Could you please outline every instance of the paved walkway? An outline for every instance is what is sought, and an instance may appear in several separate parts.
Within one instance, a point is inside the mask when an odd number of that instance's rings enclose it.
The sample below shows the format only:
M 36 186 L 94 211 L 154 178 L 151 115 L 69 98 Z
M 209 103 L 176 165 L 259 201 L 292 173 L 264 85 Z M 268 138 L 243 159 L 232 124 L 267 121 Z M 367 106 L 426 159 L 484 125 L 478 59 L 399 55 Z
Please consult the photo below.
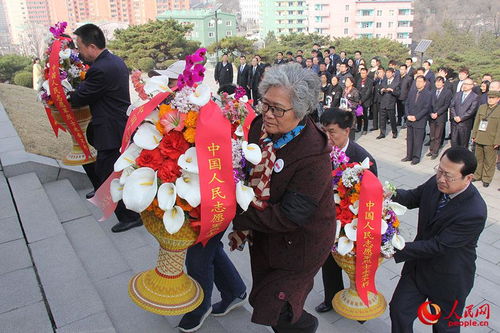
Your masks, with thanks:
M 179 317 L 164 318 L 141 310 L 131 303 L 127 295 L 127 281 L 136 272 L 151 268 L 155 261 L 158 245 L 143 227 L 119 234 L 112 234 L 109 229 L 116 222 L 114 218 L 100 224 L 96 220 L 101 214 L 84 199 L 85 190 L 75 191 L 67 181 L 58 181 L 41 185 L 34 173 L 5 179 L 0 168 L 0 276 L 0 332 L 175 332 Z M 488 220 L 478 245 L 477 273 L 474 287 L 467 300 L 467 305 L 478 306 L 489 303 L 491 311 L 488 327 L 463 329 L 463 332 L 500 332 L 500 191 L 500 173 L 497 173 L 489 188 L 478 187 L 488 205 Z M 424 158 L 416 167 L 399 161 L 404 156 L 406 131 L 402 130 L 398 139 L 374 140 L 378 133 L 372 132 L 356 140 L 371 153 L 377 161 L 380 178 L 402 188 L 412 188 L 424 182 L 433 175 L 433 167 L 439 162 Z M 388 311 L 378 318 L 362 324 L 343 318 L 332 311 L 318 316 L 320 321 L 319 332 L 391 332 Z M 267 332 L 266 328 L 249 323 L 251 306 L 244 307 L 221 319 L 209 318 L 200 332 Z M 377 272 L 377 286 L 389 302 L 399 278 L 402 264 L 395 264 L 393 260 L 386 260 Z M 229 253 L 248 287 L 252 287 L 248 250 Z M 405 240 L 412 240 L 416 234 L 417 210 L 412 210 L 403 217 L 401 227 Z M 306 302 L 306 310 L 314 313 L 314 307 L 322 301 L 322 286 L 320 273 L 315 277 L 315 285 Z M 414 332 L 431 332 L 430 328 L 420 324 L 417 319 Z M 207 79 L 213 85 L 212 72 L 207 71 Z M 61 262 L 67 263 L 63 269 L 58 269 Z M 220 297 L 214 293 L 213 302 Z

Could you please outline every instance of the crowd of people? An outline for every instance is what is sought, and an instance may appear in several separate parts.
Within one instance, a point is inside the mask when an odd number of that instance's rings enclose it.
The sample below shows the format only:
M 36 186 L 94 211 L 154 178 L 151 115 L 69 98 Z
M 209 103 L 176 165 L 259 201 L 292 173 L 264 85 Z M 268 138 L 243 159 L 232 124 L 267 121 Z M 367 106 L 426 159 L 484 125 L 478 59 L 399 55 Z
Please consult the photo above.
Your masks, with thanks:
M 436 159 L 446 140 L 450 140 L 452 147 L 461 146 L 476 152 L 479 163 L 478 169 L 485 170 L 484 174 L 478 171 L 474 180 L 482 181 L 484 186 L 488 187 L 492 180 L 496 165 L 500 166 L 500 157 L 496 156 L 500 142 L 497 134 L 496 113 L 492 111 L 477 112 L 482 105 L 484 110 L 496 107 L 495 99 L 500 89 L 498 81 L 493 82 L 493 76 L 487 73 L 483 75 L 480 82 L 475 83 L 471 77 L 469 69 L 464 67 L 458 69 L 458 75 L 452 68 L 440 67 L 434 72 L 432 68 L 432 60 L 423 61 L 421 67 L 415 67 L 413 58 L 409 57 L 402 63 L 391 59 L 385 68 L 378 57 L 371 58 L 368 66 L 361 51 L 356 51 L 351 58 L 344 50 L 337 54 L 335 45 L 321 50 L 319 44 L 314 44 L 309 57 L 305 57 L 303 50 L 297 50 L 295 54 L 290 51 L 277 53 L 273 65 L 296 63 L 318 75 L 321 83 L 321 90 L 317 106 L 311 114 L 317 123 L 322 113 L 336 108 L 353 112 L 355 117 L 349 139 L 354 141 L 357 133 L 364 135 L 371 131 L 379 131 L 378 140 L 386 138 L 389 123 L 393 139 L 397 138 L 401 129 L 407 128 L 407 149 L 401 161 L 416 165 L 422 160 L 423 145 L 429 146 L 428 158 Z M 257 105 L 260 98 L 258 87 L 266 71 L 272 66 L 268 63 L 264 63 L 259 55 L 254 55 L 248 65 L 246 55 L 241 55 L 239 61 L 236 83 L 246 89 L 248 97 Z M 215 81 L 221 85 L 233 83 L 233 70 L 226 53 L 217 65 L 215 71 Z M 489 119 L 491 126 L 478 131 L 481 117 Z M 481 138 L 477 141 L 478 133 Z
M 351 60 L 344 51 L 337 55 L 334 47 L 321 51 L 318 45 L 314 45 L 311 58 L 304 59 L 303 52 L 278 54 L 275 65 L 264 64 L 259 56 L 254 56 L 248 66 L 243 55 L 237 70 L 237 84 L 245 88 L 249 97 L 253 99 L 259 114 L 251 124 L 247 141 L 260 146 L 264 156 L 257 166 L 245 170 L 248 182 L 255 192 L 255 198 L 245 212 L 239 212 L 233 220 L 233 231 L 229 234 L 231 249 L 240 249 L 247 243 L 250 247 L 252 287 L 248 297 L 253 309 L 252 322 L 272 327 L 274 332 L 316 332 L 319 319 L 304 310 L 305 300 L 312 288 L 315 276 L 323 266 L 325 301 L 316 308 L 317 312 L 330 311 L 333 294 L 342 287 L 342 273 L 330 256 L 335 237 L 336 224 L 334 196 L 331 181 L 332 162 L 330 156 L 332 146 L 338 147 L 355 163 L 369 157 L 375 175 L 378 166 L 371 155 L 355 142 L 355 132 L 367 133 L 368 123 L 372 119 L 372 130 L 381 130 L 378 139 L 384 139 L 388 121 L 395 139 L 405 123 L 408 129 L 408 152 L 404 160 L 419 162 L 427 122 L 431 122 L 431 158 L 436 158 L 444 136 L 444 124 L 450 114 L 452 147 L 442 154 L 434 176 L 414 190 L 397 190 L 394 200 L 410 208 L 420 208 L 417 237 L 394 255 L 395 262 L 405 262 L 402 275 L 391 301 L 390 312 L 393 332 L 411 332 L 420 305 L 427 299 L 439 304 L 443 312 L 462 312 L 474 280 L 477 241 L 486 221 L 486 205 L 472 182 L 480 179 L 488 185 L 492 175 L 491 161 L 500 143 L 499 84 L 495 82 L 476 93 L 466 70 L 461 70 L 457 81 L 450 82 L 447 77 L 449 70 L 440 69 L 436 78 L 427 61 L 423 68 L 413 69 L 411 59 L 400 65 L 392 60 L 385 70 L 378 59 L 371 59 L 371 67 L 367 67 L 359 50 Z M 74 31 L 81 56 L 91 64 L 85 80 L 70 96 L 72 105 L 90 105 L 93 119 L 87 135 L 97 151 L 97 163 L 86 168 L 98 188 L 112 172 L 117 158 L 130 104 L 128 71 L 122 59 L 106 50 L 103 32 L 94 24 L 86 24 Z M 183 316 L 177 328 L 184 332 L 193 332 L 199 329 L 209 315 L 224 316 L 247 300 L 247 289 L 240 275 L 223 250 L 223 231 L 208 241 L 207 246 L 195 245 L 187 253 L 186 264 L 188 272 L 203 288 L 205 298 L 199 307 Z M 115 211 L 119 223 L 112 228 L 115 233 L 143 225 L 140 216 L 126 208 L 121 200 Z M 225 54 L 215 68 L 215 80 L 224 90 L 233 83 L 233 67 Z M 459 326 L 449 327 L 449 319 L 441 318 L 434 326 L 434 332 L 458 332 Z M 179 62 L 159 75 L 167 75 L 171 86 L 176 86 Z M 221 301 L 212 305 L 211 297 L 214 284 L 221 293 Z M 469 135 L 474 140 L 476 157 L 467 149 Z M 479 107 L 482 97 L 486 92 L 488 101 Z

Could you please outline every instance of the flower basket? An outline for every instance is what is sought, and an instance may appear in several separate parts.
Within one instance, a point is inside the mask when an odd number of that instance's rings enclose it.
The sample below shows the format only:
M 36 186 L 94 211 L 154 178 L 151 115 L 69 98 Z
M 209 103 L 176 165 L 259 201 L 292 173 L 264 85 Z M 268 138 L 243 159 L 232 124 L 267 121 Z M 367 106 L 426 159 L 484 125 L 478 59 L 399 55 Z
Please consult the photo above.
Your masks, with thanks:
M 73 136 L 71 136 L 72 142 L 73 143 L 71 151 L 64 157 L 62 162 L 66 165 L 75 166 L 87 164 L 91 163 L 96 161 L 97 152 L 88 142 L 85 137 L 85 141 L 90 149 L 91 154 L 90 158 L 86 158 L 85 154 L 80 146 Z M 87 106 L 77 108 L 71 108 L 77 122 L 83 133 L 86 133 L 87 128 L 92 118 L 89 107 Z M 68 130 L 67 126 L 58 110 L 55 106 L 50 106 L 55 121 L 62 125 L 66 130 Z
M 187 249 L 195 243 L 198 234 L 186 220 L 180 230 L 173 235 L 166 231 L 162 220 L 150 211 L 143 211 L 141 215 L 145 228 L 156 238 L 160 245 L 156 268 L 135 275 L 129 282 L 129 295 L 133 302 L 145 310 L 161 315 L 180 315 L 191 311 L 197 308 L 203 300 L 204 295 L 199 283 L 184 273 L 184 263 Z

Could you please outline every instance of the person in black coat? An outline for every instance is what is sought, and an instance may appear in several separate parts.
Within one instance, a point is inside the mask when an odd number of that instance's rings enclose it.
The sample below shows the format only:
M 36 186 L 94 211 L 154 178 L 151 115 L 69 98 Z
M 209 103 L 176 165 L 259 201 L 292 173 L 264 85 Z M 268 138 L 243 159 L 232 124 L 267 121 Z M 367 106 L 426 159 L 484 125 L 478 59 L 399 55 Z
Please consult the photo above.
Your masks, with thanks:
M 385 138 L 386 134 L 386 129 L 387 119 L 389 119 L 391 125 L 391 129 L 393 134 L 393 138 L 396 138 L 398 134 L 395 114 L 396 110 L 396 102 L 400 92 L 399 80 L 394 77 L 394 71 L 392 68 L 388 68 L 386 72 L 386 77 L 382 84 L 379 92 L 380 94 L 379 100 L 380 116 L 380 134 L 377 139 Z
M 468 147 L 470 136 L 478 106 L 477 95 L 472 91 L 473 85 L 473 80 L 469 78 L 464 80 L 462 87 L 462 91 L 456 94 L 452 100 L 450 107 L 451 137 L 451 143 L 452 147 L 457 146 Z
M 249 87 L 249 75 L 250 67 L 246 62 L 246 58 L 244 55 L 240 56 L 240 65 L 238 69 L 237 78 L 237 85 L 238 85 L 245 88 L 248 98 L 251 98 L 251 93 Z
M 404 106 L 409 92 L 413 82 L 413 76 L 407 72 L 407 66 L 404 64 L 400 66 L 400 94 L 397 101 L 397 126 L 401 126 L 403 122 L 406 118 L 406 114 Z
M 418 164 L 420 162 L 425 132 L 426 123 L 431 109 L 432 92 L 425 88 L 425 76 L 418 76 L 415 80 L 416 88 L 411 90 L 406 101 L 405 108 L 407 115 L 407 146 L 406 157 L 402 159 L 403 162 L 410 161 L 412 165 Z
M 424 76 L 427 82 L 428 82 L 428 86 L 427 86 L 429 90 L 433 90 L 434 86 L 435 79 L 435 75 L 433 71 L 431 69 L 431 63 L 428 61 L 424 61 L 423 64 L 423 68 L 425 69 Z
M 256 57 L 252 58 L 251 65 L 248 72 L 248 88 L 250 89 L 252 98 L 253 100 L 253 106 L 257 105 L 257 103 L 260 97 L 259 93 L 258 88 L 260 81 L 262 69 L 258 64 L 258 59 L 259 58 Z
M 89 105 L 92 115 L 91 129 L 93 145 L 97 151 L 97 158 L 95 166 L 95 172 L 101 185 L 110 176 L 114 169 L 114 164 L 120 155 L 120 149 L 124 130 L 128 118 L 126 112 L 130 104 L 129 85 L 129 73 L 127 67 L 122 59 L 111 53 L 105 48 L 105 37 L 100 28 L 92 24 L 85 24 L 77 29 L 74 33 L 77 37 L 77 42 L 79 51 L 84 60 L 92 64 L 89 70 L 86 74 L 86 78 L 70 96 L 71 104 L 75 106 L 82 106 Z M 125 208 L 123 201 L 119 201 L 115 211 L 119 222 L 111 228 L 113 232 L 121 232 L 143 224 L 139 214 Z
M 363 108 L 363 115 L 358 117 L 357 118 L 357 132 L 363 130 L 363 134 L 366 134 L 368 130 L 368 111 L 372 104 L 373 85 L 373 81 L 368 76 L 368 70 L 365 68 L 360 68 L 360 78 L 357 82 L 356 87 L 360 95 L 361 100 L 360 102 Z
M 435 81 L 436 90 L 432 92 L 432 103 L 431 101 L 432 110 L 429 117 L 430 133 L 430 150 L 427 156 L 431 156 L 432 159 L 438 158 L 437 157 L 444 133 L 444 128 L 448 119 L 448 109 L 450 105 L 452 97 L 452 90 L 445 87 L 445 78 L 438 76 Z
M 340 105 L 340 99 L 342 98 L 343 90 L 341 86 L 340 87 L 339 79 L 335 76 L 334 75 L 331 79 L 331 85 L 325 96 L 325 101 L 324 110 L 327 110 L 333 108 L 338 108 Z
M 221 86 L 227 85 L 233 83 L 233 68 L 232 64 L 228 60 L 228 56 L 225 52 L 222 57 L 222 61 L 217 63 L 216 68 L 215 66 L 214 76 L 215 82 Z
M 370 110 L 372 115 L 373 122 L 373 126 L 369 131 L 374 131 L 379 129 L 380 118 L 379 114 L 380 106 L 380 90 L 384 81 L 385 77 L 385 70 L 382 66 L 376 70 L 376 74 L 373 83 L 373 94 L 372 105 Z M 367 76 L 370 77 L 370 71 Z
M 343 111 L 337 108 L 334 108 L 323 113 L 320 118 L 320 122 L 324 130 L 328 136 L 330 145 L 335 146 L 343 150 L 349 159 L 349 163 L 354 162 L 362 163 L 367 157 L 371 163 L 370 171 L 377 175 L 377 167 L 376 162 L 372 156 L 362 147 L 354 141 L 349 140 L 349 136 L 354 119 L 353 112 Z M 322 267 L 322 274 L 324 290 L 324 301 L 315 308 L 318 313 L 326 312 L 332 310 L 332 300 L 336 293 L 344 289 L 342 277 L 342 270 L 335 261 L 332 256 L 329 255 Z
M 405 262 L 401 276 L 390 303 L 391 328 L 393 333 L 413 332 L 413 323 L 417 315 L 419 306 L 427 300 L 438 305 L 441 310 L 441 316 L 433 328 L 433 332 L 460 332 L 460 325 L 449 325 L 458 320 L 451 312 L 462 315 L 466 298 L 473 286 L 475 273 L 476 249 L 479 237 L 485 225 L 487 214 L 487 207 L 480 194 L 471 182 L 477 165 L 476 159 L 473 153 L 462 147 L 452 147 L 443 153 L 439 164 L 435 169 L 437 174 L 423 184 L 412 190 L 404 190 L 398 189 L 393 200 L 411 209 L 419 208 L 417 234 L 414 241 L 408 242 L 402 250 L 396 250 L 394 257 L 396 263 Z

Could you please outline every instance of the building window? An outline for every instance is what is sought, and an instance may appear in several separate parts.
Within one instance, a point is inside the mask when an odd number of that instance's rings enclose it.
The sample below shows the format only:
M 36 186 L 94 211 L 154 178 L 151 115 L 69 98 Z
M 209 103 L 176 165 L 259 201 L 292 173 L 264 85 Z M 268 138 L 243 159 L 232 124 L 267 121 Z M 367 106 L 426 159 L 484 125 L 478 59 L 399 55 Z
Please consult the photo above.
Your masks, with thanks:
M 377 22 L 376 24 L 376 28 L 381 28 L 382 27 L 382 23 L 381 22 Z
M 232 21 L 226 21 L 226 26 L 232 26 Z
M 382 36 L 380 34 L 376 34 L 376 38 L 380 38 Z
M 344 35 L 348 35 L 348 28 L 344 28 Z
M 372 16 L 374 14 L 374 10 L 359 10 L 358 13 L 358 15 L 363 16 Z
M 389 28 L 393 27 L 393 22 L 389 22 L 388 25 Z
M 359 27 L 363 29 L 370 28 L 373 26 L 373 22 L 360 22 L 359 25 Z
M 215 21 L 209 21 L 208 23 L 208 27 L 211 28 L 215 27 Z
M 344 17 L 344 23 L 348 23 L 349 21 L 349 17 Z
M 411 15 L 412 11 L 411 9 L 399 9 L 398 14 L 403 16 L 410 15 Z
M 389 14 L 390 16 L 394 16 L 394 10 L 389 10 Z
M 298 28 L 297 31 L 299 32 L 303 32 L 303 28 Z
M 209 32 L 208 35 L 209 38 L 214 38 L 215 34 L 213 32 Z
M 349 5 L 345 5 L 345 11 L 349 11 Z
M 226 36 L 232 36 L 232 31 L 226 31 Z
M 315 22 L 317 23 L 321 23 L 323 18 L 322 16 L 315 16 Z
M 382 16 L 382 10 L 377 10 L 377 16 Z
M 406 39 L 410 38 L 410 34 L 406 32 L 404 33 L 397 33 L 397 39 Z
M 393 34 L 392 33 L 388 33 L 390 34 L 387 34 L 387 38 L 392 39 L 393 38 Z
M 398 27 L 410 27 L 412 26 L 412 22 L 410 21 L 398 21 Z
M 359 37 L 362 38 L 373 38 L 373 34 L 369 33 L 370 34 L 360 34 Z

